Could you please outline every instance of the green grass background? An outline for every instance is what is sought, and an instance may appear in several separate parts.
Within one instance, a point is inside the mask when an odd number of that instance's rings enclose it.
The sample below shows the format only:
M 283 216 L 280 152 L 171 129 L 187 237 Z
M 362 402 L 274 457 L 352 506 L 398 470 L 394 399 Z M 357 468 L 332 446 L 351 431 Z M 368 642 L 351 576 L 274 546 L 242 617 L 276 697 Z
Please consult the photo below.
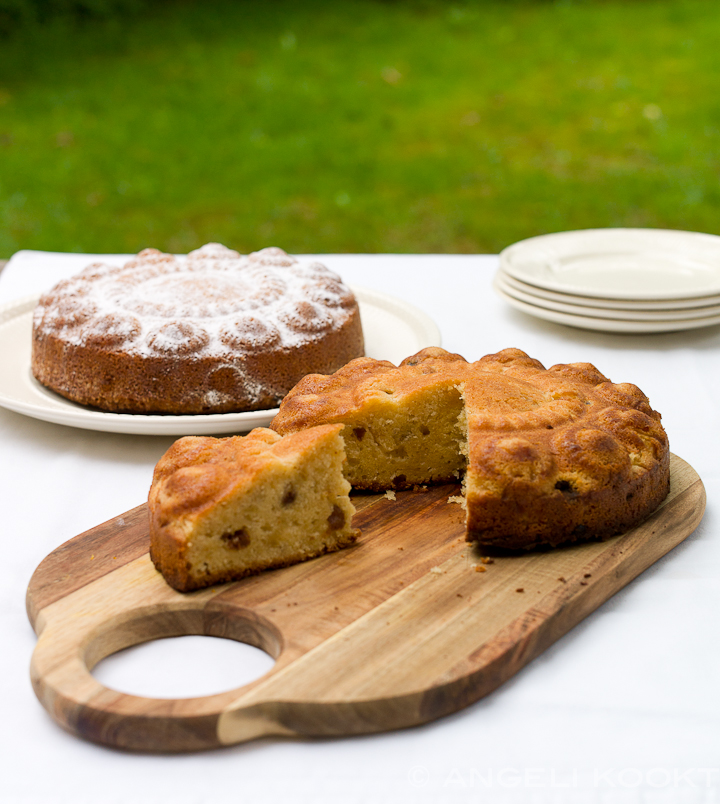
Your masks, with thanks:
M 355 0 L 323 2 L 205 0 L 201 2 L 166 2 L 124 19 L 56 20 L 18 30 L 0 43 L 0 259 L 22 248 L 100 252 L 133 252 L 149 245 L 180 253 L 213 239 L 244 251 L 274 244 L 294 252 L 496 252 L 513 241 L 539 233 L 597 226 L 667 227 L 720 233 L 720 3 L 708 0 L 626 0 L 586 2 L 471 0 L 456 2 Z

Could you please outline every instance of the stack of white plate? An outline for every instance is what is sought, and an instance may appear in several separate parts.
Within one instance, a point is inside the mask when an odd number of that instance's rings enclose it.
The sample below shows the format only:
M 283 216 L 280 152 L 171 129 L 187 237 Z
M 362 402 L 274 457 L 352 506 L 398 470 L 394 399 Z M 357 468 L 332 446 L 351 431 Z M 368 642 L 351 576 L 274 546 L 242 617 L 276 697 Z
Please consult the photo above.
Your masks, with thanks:
M 495 290 L 512 306 L 534 316 L 575 327 L 612 332 L 645 333 L 685 330 L 720 324 L 720 236 L 690 232 L 643 229 L 598 229 L 551 234 L 524 240 L 505 249 L 500 256 L 500 267 L 494 282 Z

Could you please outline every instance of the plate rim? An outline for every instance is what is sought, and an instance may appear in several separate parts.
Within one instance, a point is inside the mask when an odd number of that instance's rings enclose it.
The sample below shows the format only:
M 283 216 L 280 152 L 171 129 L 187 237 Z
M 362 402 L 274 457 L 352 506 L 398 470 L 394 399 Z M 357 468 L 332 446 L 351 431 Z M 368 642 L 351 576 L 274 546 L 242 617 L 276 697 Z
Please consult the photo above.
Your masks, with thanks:
M 206 414 L 138 414 L 116 413 L 87 409 L 58 395 L 56 400 L 65 407 L 57 408 L 20 400 L 6 392 L 0 384 L 0 407 L 43 421 L 92 431 L 133 435 L 180 436 L 189 434 L 208 435 L 236 432 L 245 432 L 253 427 L 266 426 L 277 413 L 278 408 L 242 412 Z M 361 305 L 368 304 L 384 309 L 402 319 L 420 339 L 427 341 L 426 346 L 440 346 L 442 340 L 439 328 L 429 315 L 411 303 L 392 295 L 354 284 L 348 284 Z M 33 310 L 42 294 L 34 294 L 0 305 L 0 328 Z M 0 381 L 6 370 L 0 348 Z M 30 371 L 29 363 L 25 368 Z
M 697 329 L 711 326 L 720 325 L 720 315 L 714 317 L 709 321 L 702 319 L 688 319 L 671 322 L 643 322 L 639 323 L 612 319 L 602 319 L 586 316 L 561 313 L 519 301 L 503 291 L 494 282 L 493 287 L 496 293 L 511 306 L 526 314 L 559 324 L 591 331 L 629 335 L 657 334 Z
M 678 291 L 666 292 L 650 291 L 645 293 L 614 291 L 607 289 L 601 291 L 590 288 L 581 289 L 555 281 L 534 276 L 514 266 L 510 261 L 516 252 L 541 246 L 548 242 L 601 236 L 608 238 L 619 235 L 633 237 L 656 235 L 658 237 L 710 242 L 716 248 L 720 258 L 720 236 L 708 233 L 672 229 L 628 227 L 609 227 L 572 230 L 543 234 L 524 239 L 508 246 L 500 252 L 500 268 L 516 279 L 546 290 L 564 293 L 569 295 L 627 301 L 668 301 L 701 298 L 720 295 L 720 271 L 715 285 L 705 293 L 699 293 L 695 290 L 686 292 Z
M 672 315 L 674 311 L 652 310 L 628 310 L 599 307 L 590 307 L 574 305 L 570 302 L 560 302 L 549 300 L 515 288 L 506 282 L 505 278 L 498 273 L 493 280 L 503 292 L 521 302 L 543 309 L 588 318 L 599 318 L 610 321 L 622 321 L 641 324 L 646 323 L 664 323 L 687 321 L 714 318 L 720 316 L 720 304 L 713 306 L 713 313 L 704 315 L 701 308 L 689 308 L 685 310 L 678 310 L 679 315 Z
M 592 310 L 597 309 L 609 309 L 628 312 L 643 311 L 670 312 L 674 311 L 700 309 L 704 307 L 720 307 L 720 294 L 703 297 L 692 297 L 682 300 L 673 299 L 665 300 L 629 300 L 613 299 L 598 296 L 594 297 L 549 290 L 517 278 L 509 274 L 503 267 L 498 267 L 496 274 L 501 276 L 504 283 L 518 290 L 546 300 L 572 304 Z

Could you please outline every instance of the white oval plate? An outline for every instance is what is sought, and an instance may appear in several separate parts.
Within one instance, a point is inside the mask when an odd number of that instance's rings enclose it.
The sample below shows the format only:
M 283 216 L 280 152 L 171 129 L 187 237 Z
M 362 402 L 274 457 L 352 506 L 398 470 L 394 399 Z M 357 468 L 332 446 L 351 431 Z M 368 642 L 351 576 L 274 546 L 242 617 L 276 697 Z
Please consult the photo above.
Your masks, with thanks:
M 0 406 L 37 419 L 84 429 L 127 434 L 163 435 L 206 435 L 245 432 L 255 427 L 268 426 L 278 409 L 234 413 L 199 415 L 145 415 L 109 413 L 87 408 L 67 400 L 42 386 L 32 375 L 30 367 L 32 316 L 38 297 L 34 296 L 0 308 Z M 396 364 L 423 348 L 441 345 L 440 331 L 431 318 L 417 308 L 394 297 L 373 290 L 352 286 L 359 303 L 364 334 L 366 354 L 374 358 L 389 360 Z
M 708 318 L 720 316 L 720 304 L 713 307 L 695 308 L 684 310 L 627 310 L 609 309 L 598 307 L 591 308 L 573 304 L 569 301 L 574 297 L 568 296 L 562 297 L 567 301 L 561 302 L 548 300 L 533 293 L 519 290 L 500 273 L 495 275 L 495 284 L 501 291 L 517 300 L 543 308 L 573 315 L 586 316 L 630 322 L 666 322 Z
M 693 329 L 720 324 L 720 315 L 709 318 L 662 322 L 643 322 L 608 319 L 579 315 L 573 315 L 559 312 L 523 302 L 504 292 L 495 282 L 494 289 L 509 304 L 519 310 L 532 316 L 573 327 L 590 330 L 619 333 L 649 334 Z
M 631 300 L 665 300 L 720 295 L 720 237 L 701 233 L 666 230 L 638 229 L 599 229 L 549 234 L 524 240 L 509 247 L 500 254 L 500 267 L 514 278 L 542 288 L 576 295 Z
M 519 280 L 510 275 L 501 268 L 496 274 L 502 278 L 503 284 L 507 287 L 532 295 L 537 298 L 560 303 L 572 304 L 586 308 L 594 308 L 587 310 L 587 314 L 592 315 L 595 308 L 600 309 L 630 312 L 641 311 L 673 312 L 701 308 L 720 307 L 720 295 L 716 296 L 694 297 L 680 300 L 674 299 L 664 301 L 650 300 L 627 301 L 600 297 L 587 297 L 576 294 L 563 293 L 547 290 Z

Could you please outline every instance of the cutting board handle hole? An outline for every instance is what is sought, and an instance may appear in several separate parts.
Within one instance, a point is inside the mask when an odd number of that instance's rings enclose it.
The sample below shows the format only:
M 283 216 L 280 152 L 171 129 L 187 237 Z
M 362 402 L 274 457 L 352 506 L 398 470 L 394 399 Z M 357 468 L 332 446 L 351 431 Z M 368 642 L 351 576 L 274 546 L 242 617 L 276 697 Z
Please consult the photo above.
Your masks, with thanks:
M 282 649 L 282 636 L 273 623 L 265 618 L 226 603 L 191 608 L 183 598 L 180 605 L 172 605 L 165 609 L 146 605 L 117 612 L 85 635 L 77 634 L 77 647 L 87 669 L 101 685 L 115 691 L 141 697 L 172 699 L 195 698 L 238 689 L 263 676 L 271 670 Z
M 273 668 L 275 660 L 262 649 L 233 639 L 201 635 L 186 635 L 157 639 L 123 649 L 100 661 L 92 671 L 93 676 L 104 686 L 130 695 L 164 699 L 194 698 L 220 693 L 243 686 L 263 676 Z

